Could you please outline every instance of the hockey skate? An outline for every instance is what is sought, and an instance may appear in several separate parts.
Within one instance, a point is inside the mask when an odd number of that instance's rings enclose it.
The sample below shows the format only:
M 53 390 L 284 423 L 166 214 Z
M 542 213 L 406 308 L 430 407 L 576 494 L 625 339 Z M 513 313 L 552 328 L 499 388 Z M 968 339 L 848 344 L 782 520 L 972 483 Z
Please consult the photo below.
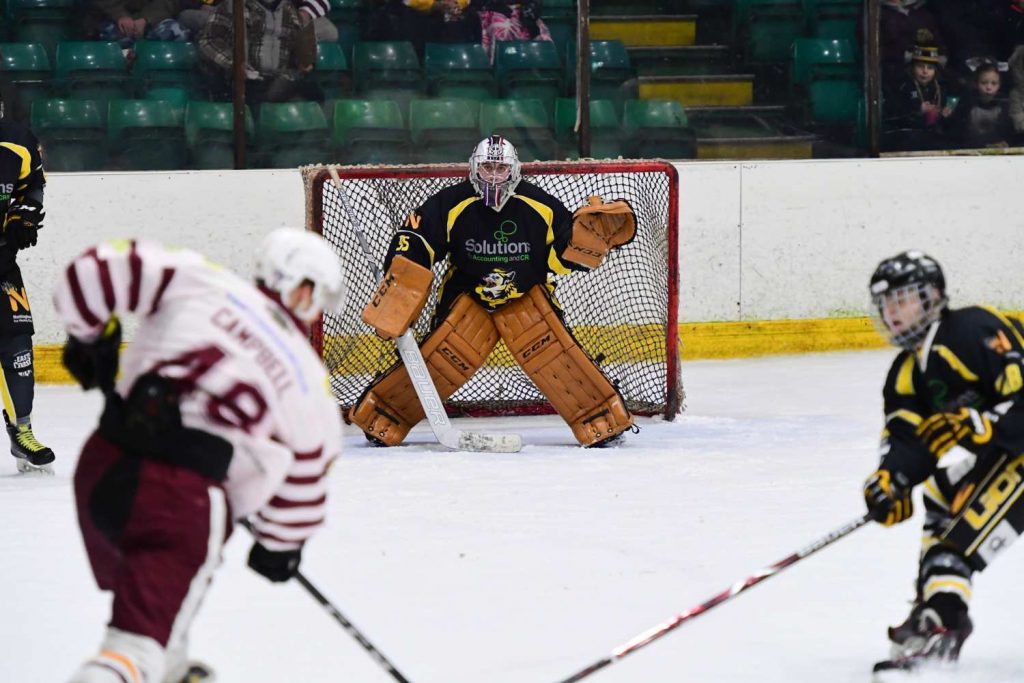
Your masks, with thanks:
M 216 678 L 214 672 L 210 666 L 198 661 L 190 661 L 186 672 L 182 678 L 177 681 L 177 683 L 215 683 Z
M 888 635 L 892 644 L 890 659 L 877 662 L 873 668 L 874 672 L 896 670 L 909 671 L 930 665 L 948 665 L 957 661 L 962 645 L 973 630 L 972 623 L 965 610 L 958 614 L 950 626 L 944 626 L 941 618 L 935 610 L 922 603 L 916 603 L 907 619 L 900 625 L 889 628 Z
M 11 445 L 11 453 L 15 458 L 18 471 L 24 473 L 41 472 L 39 473 L 53 474 L 52 464 L 56 458 L 53 451 L 36 440 L 30 424 L 12 425 L 5 410 L 3 415 Z

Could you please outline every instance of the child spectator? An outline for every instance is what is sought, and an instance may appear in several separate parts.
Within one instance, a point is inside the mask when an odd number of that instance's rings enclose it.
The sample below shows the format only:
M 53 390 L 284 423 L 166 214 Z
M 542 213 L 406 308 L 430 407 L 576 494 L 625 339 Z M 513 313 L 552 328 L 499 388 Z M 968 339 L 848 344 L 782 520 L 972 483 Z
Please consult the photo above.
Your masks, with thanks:
M 998 96 L 1001 85 L 1001 76 L 995 63 L 989 62 L 978 67 L 974 73 L 974 89 L 968 96 L 966 101 L 959 104 L 950 119 L 950 126 L 954 138 L 964 148 L 1007 147 L 1014 136 L 1013 125 L 1009 115 L 1009 103 Z
M 477 5 L 482 37 L 481 41 L 492 62 L 494 61 L 494 50 L 498 41 L 519 40 L 552 40 L 549 30 L 540 17 L 541 7 L 539 0 L 524 0 L 520 2 L 508 2 L 501 0 L 480 0 Z
M 884 146 L 888 149 L 905 150 L 921 150 L 942 149 L 945 145 L 944 120 L 951 115 L 952 109 L 947 104 L 944 89 L 938 78 L 938 69 L 942 59 L 938 47 L 917 45 L 911 56 L 909 73 L 900 85 L 885 96 L 883 116 L 887 141 Z

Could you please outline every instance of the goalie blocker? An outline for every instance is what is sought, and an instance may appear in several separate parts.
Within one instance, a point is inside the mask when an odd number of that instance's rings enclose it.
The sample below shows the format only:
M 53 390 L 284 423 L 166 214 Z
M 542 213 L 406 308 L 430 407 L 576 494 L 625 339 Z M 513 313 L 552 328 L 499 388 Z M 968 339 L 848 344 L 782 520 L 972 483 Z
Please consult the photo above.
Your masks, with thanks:
M 449 398 L 481 367 L 500 336 L 518 363 L 550 401 L 555 410 L 570 426 L 576 439 L 584 446 L 592 446 L 616 436 L 632 426 L 633 420 L 619 393 L 566 329 L 543 287 L 535 286 L 524 296 L 490 314 L 467 294 L 459 296 L 448 314 L 420 347 L 432 379 L 442 400 Z M 424 416 L 405 367 L 399 363 L 369 386 L 352 411 L 350 419 L 375 441 L 387 446 L 398 445 Z M 371 303 L 363 313 L 368 323 L 374 324 L 373 312 L 392 310 Z

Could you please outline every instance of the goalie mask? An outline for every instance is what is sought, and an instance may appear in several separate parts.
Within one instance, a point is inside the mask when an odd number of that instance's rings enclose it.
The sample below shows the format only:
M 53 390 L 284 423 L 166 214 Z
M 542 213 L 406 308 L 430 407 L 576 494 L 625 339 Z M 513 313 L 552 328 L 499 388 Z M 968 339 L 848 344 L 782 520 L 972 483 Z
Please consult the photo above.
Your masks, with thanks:
M 274 230 L 264 239 L 258 251 L 255 277 L 258 283 L 278 294 L 283 304 L 299 319 L 307 324 L 311 324 L 324 312 L 337 312 L 341 306 L 344 294 L 344 283 L 339 259 L 327 242 L 318 235 L 307 231 L 283 227 Z M 312 284 L 312 292 L 310 301 L 291 303 L 292 294 L 305 283 Z
M 521 178 L 521 166 L 514 146 L 501 136 L 493 135 L 479 142 L 469 159 L 469 180 L 486 205 L 496 211 L 500 211 L 511 197 Z
M 926 336 L 930 327 L 940 318 L 948 303 L 943 272 L 936 261 L 921 251 L 907 251 L 882 261 L 877 267 L 870 281 L 873 320 L 881 333 L 895 345 L 910 350 L 917 348 Z

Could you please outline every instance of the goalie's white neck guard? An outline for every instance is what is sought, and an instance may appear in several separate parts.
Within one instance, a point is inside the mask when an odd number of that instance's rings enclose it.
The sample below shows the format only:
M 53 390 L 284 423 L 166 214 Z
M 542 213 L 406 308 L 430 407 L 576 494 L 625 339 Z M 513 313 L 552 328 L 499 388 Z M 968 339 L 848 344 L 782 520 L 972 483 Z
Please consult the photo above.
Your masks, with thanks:
M 493 135 L 479 142 L 469 160 L 469 179 L 475 190 L 481 197 L 485 205 L 499 212 L 512 196 L 521 179 L 521 166 L 514 146 L 501 136 Z

